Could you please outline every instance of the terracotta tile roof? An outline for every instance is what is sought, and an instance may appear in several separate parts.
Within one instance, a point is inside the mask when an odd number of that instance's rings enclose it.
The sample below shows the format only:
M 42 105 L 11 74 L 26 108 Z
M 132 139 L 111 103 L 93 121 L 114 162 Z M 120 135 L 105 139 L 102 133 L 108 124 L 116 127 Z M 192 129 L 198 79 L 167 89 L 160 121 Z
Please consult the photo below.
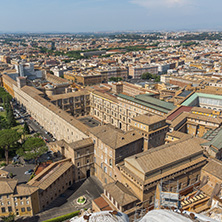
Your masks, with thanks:
M 101 211 L 107 211 L 112 210 L 112 209 L 103 197 L 100 197 L 93 200 L 93 202 L 98 206 Z
M 14 193 L 14 191 L 16 187 L 18 180 L 5 178 L 0 178 L 0 195 Z
M 191 113 L 187 116 L 188 120 L 189 118 L 193 119 L 202 120 L 200 121 L 205 121 L 213 123 L 220 124 L 222 123 L 222 119 L 221 119 L 218 117 L 211 117 L 203 115 L 196 114 L 192 113 Z
M 185 138 L 186 139 L 176 141 L 176 142 L 163 145 L 157 148 L 154 148 L 138 154 L 132 156 L 125 159 L 125 162 L 129 162 L 130 164 L 136 168 L 141 172 L 145 174 L 149 172 L 152 172 L 162 168 L 166 166 L 175 165 L 176 163 L 186 159 L 189 159 L 191 156 L 202 155 L 203 151 L 198 141 L 194 138 L 187 139 Z
M 105 144 L 114 149 L 116 149 L 138 140 L 144 138 L 138 132 L 134 130 L 126 132 L 125 133 L 119 129 L 114 128 L 114 127 L 109 124 L 107 125 L 106 125 L 95 127 L 91 129 L 90 128 L 90 133 L 91 133 L 105 143 Z
M 67 93 L 54 95 L 53 96 L 49 96 L 49 98 L 51 101 L 60 99 L 64 99 L 68 98 L 81 96 L 84 95 L 89 95 L 90 93 L 85 90 L 81 91 L 79 91 Z
M 211 174 L 221 180 L 222 180 L 222 162 L 218 160 L 214 159 L 210 159 L 209 163 L 205 166 L 202 170 L 207 172 Z
M 121 206 L 124 206 L 133 202 L 137 201 L 139 199 L 130 191 L 130 187 L 129 189 L 124 186 L 123 184 L 118 181 L 116 181 L 116 182 L 105 185 L 104 188 Z
M 147 125 L 151 125 L 158 122 L 165 120 L 165 118 L 155 115 L 145 114 L 144 115 L 140 115 L 133 118 L 134 121 L 138 121 L 139 122 Z
M 187 119 L 187 116 L 190 114 L 186 112 L 182 112 L 184 113 L 181 113 L 176 117 L 172 120 L 171 121 L 167 120 L 168 123 L 170 123 L 170 127 L 177 128 L 177 125 L 178 127 L 181 123 L 185 123 Z
M 18 185 L 16 188 L 16 191 L 14 195 L 15 196 L 25 196 L 30 195 L 37 191 L 39 188 L 37 187 L 31 186 L 27 184 L 20 184 L 22 185 Z
M 40 173 L 27 183 L 29 185 L 33 186 L 38 187 L 43 190 L 47 189 L 47 187 L 48 187 L 63 174 L 70 168 L 72 167 L 71 159 L 65 159 L 51 164 Z
M 92 142 L 91 138 L 86 138 L 88 139 L 78 140 L 80 141 L 73 142 L 67 145 L 70 147 L 75 150 L 76 149 L 83 148 L 88 146 L 93 145 L 93 140 Z
M 193 108 L 192 107 L 186 106 L 180 106 L 180 107 L 174 110 L 168 115 L 167 120 L 171 120 L 171 121 L 182 113 L 185 112 L 191 112 L 189 111 Z
M 38 95 L 42 92 L 32 87 L 28 86 L 24 86 L 22 89 L 23 93 L 24 92 L 34 99 L 39 103 L 47 108 L 60 117 L 68 123 L 87 135 L 88 135 L 88 127 L 75 118 L 53 104 L 40 96 Z
M 173 137 L 177 138 L 178 139 L 190 138 L 193 137 L 189 134 L 184 133 L 179 131 L 174 131 L 172 132 L 167 132 L 167 135 Z

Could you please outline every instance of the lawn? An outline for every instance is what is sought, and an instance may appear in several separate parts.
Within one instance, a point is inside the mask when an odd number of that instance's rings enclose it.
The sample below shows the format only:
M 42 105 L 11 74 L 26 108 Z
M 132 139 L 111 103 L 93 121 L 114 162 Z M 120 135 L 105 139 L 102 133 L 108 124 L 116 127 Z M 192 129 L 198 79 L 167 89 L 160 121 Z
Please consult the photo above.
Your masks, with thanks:
M 18 125 L 14 127 L 12 127 L 12 129 L 17 130 L 19 132 L 23 132 L 23 125 L 22 125 L 17 121 L 16 121 Z M 3 116 L 1 117 L 6 118 L 6 111 L 2 111 L 4 112 L 0 112 L 0 116 Z
M 6 111 L 2 111 L 4 112 L 0 112 L 0 116 L 4 117 L 5 119 L 6 117 Z
M 17 130 L 19 132 L 23 132 L 23 125 L 19 125 L 21 124 L 19 122 L 18 125 L 14 127 L 12 127 L 12 129 Z

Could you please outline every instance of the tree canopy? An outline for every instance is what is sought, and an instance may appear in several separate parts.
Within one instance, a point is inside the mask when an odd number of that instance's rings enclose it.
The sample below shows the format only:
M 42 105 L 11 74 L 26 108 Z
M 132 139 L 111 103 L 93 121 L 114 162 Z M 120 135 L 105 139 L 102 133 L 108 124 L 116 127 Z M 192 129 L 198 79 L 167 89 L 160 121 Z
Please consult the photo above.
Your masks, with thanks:
M 30 137 L 26 139 L 26 140 L 22 146 L 16 153 L 28 160 L 34 159 L 37 164 L 37 162 L 38 158 L 48 150 L 48 149 L 45 144 L 45 143 L 41 138 L 37 137 Z
M 154 79 L 155 82 L 159 82 L 160 80 L 160 76 L 156 74 L 152 74 L 148 72 L 145 72 L 147 73 L 144 73 L 141 75 L 141 79 L 146 80 Z
M 28 125 L 26 121 L 24 124 L 23 133 L 26 134 L 30 134 L 30 130 Z
M 115 82 L 122 81 L 122 78 L 120 77 L 112 77 L 108 79 L 110 80 L 108 81 L 114 81 Z
M 5 104 L 7 101 L 11 101 L 12 99 L 12 97 L 8 92 L 7 93 L 3 87 L 0 87 L 0 103 L 1 103 Z
M 4 150 L 5 152 L 6 164 L 9 164 L 8 154 L 10 147 L 16 143 L 20 138 L 20 134 L 15 130 L 11 129 L 5 129 L 0 131 L 0 148 Z
M 7 106 L 7 110 L 6 108 L 7 113 L 6 118 L 7 118 L 8 126 L 11 127 L 16 126 L 16 122 L 13 112 L 12 108 L 10 104 L 8 104 Z

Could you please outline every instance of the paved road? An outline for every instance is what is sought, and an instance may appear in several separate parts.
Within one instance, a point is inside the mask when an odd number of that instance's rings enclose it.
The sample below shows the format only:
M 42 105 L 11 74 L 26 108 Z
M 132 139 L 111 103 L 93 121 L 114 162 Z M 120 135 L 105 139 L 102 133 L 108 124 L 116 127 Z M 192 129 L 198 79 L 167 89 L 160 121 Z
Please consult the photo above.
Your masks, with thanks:
M 32 129 L 36 132 L 40 133 L 42 136 L 46 138 L 48 142 L 52 142 L 53 140 L 49 135 L 45 133 L 47 131 L 42 127 L 35 121 L 34 120 L 34 119 L 29 117 L 27 112 L 24 110 L 18 105 L 14 104 L 14 110 L 16 110 L 16 112 L 19 116 L 17 118 L 20 123 L 22 123 L 27 122 L 27 123 L 30 127 Z

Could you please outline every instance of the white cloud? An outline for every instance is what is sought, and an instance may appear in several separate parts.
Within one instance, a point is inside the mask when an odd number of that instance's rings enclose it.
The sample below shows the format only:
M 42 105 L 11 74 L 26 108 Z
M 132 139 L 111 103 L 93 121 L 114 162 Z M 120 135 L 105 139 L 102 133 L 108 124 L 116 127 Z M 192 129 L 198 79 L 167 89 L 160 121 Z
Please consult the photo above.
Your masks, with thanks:
M 135 4 L 145 7 L 149 8 L 158 7 L 166 7 L 170 8 L 177 7 L 181 7 L 190 3 L 189 1 L 191 0 L 131 0 L 130 2 L 134 4 Z

